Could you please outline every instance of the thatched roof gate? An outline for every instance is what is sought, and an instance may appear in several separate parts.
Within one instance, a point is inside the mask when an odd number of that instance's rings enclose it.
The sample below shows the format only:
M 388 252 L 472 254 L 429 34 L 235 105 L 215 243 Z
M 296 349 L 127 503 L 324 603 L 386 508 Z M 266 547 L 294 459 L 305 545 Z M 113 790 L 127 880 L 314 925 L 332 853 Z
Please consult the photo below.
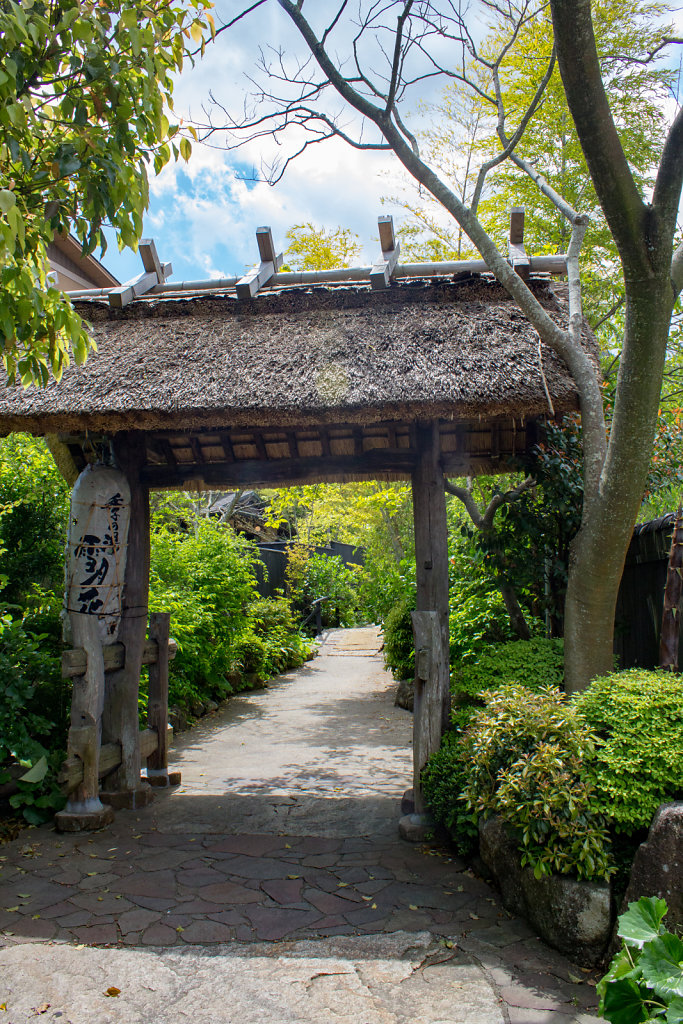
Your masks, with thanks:
M 447 538 L 443 476 L 501 472 L 536 440 L 538 423 L 550 413 L 577 409 L 576 389 L 564 363 L 546 348 L 502 288 L 487 276 L 453 275 L 389 282 L 397 261 L 386 251 L 384 262 L 369 283 L 279 288 L 253 295 L 276 265 L 265 261 L 249 278 L 224 292 L 141 297 L 118 308 L 103 295 L 77 304 L 91 325 L 98 348 L 83 367 L 69 366 L 59 383 L 51 382 L 44 389 L 0 386 L 0 431 L 24 430 L 47 437 L 63 473 L 72 481 L 88 462 L 113 459 L 127 479 L 132 505 L 120 639 L 125 649 L 125 665 L 109 672 L 114 654 L 98 652 L 87 623 L 78 625 L 89 653 L 79 693 L 88 694 L 88 672 L 98 663 L 107 676 L 103 711 L 94 699 L 73 712 L 69 747 L 81 781 L 60 821 L 63 828 L 96 827 L 108 819 L 97 794 L 100 716 L 103 744 L 121 744 L 120 764 L 103 779 L 103 796 L 110 804 L 135 806 L 149 799 L 147 787 L 141 785 L 137 701 L 140 665 L 150 655 L 145 646 L 149 560 L 149 488 L 225 488 L 330 480 L 411 478 L 413 485 L 418 583 L 415 760 L 416 812 L 423 812 L 418 782 L 421 766 L 438 744 L 449 713 Z M 568 320 L 561 288 L 546 278 L 529 282 L 539 300 L 561 324 Z M 157 733 L 163 730 L 165 658 L 155 670 Z M 147 250 L 143 287 L 162 287 L 169 267 L 159 269 Z M 169 781 L 164 751 L 154 763 L 156 782 Z M 117 290 L 117 304 L 134 297 L 136 282 Z

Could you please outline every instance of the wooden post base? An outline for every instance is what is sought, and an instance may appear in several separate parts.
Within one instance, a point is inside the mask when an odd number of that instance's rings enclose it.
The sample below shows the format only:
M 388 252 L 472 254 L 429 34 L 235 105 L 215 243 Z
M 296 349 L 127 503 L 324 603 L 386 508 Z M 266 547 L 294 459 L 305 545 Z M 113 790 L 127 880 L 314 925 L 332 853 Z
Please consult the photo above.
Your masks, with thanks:
M 435 826 L 432 818 L 426 814 L 408 814 L 400 818 L 398 825 L 399 834 L 402 839 L 409 842 L 424 842 L 433 835 Z
M 145 778 L 149 785 L 155 788 L 166 788 L 180 785 L 182 781 L 182 775 L 180 771 L 155 770 L 149 769 Z
M 415 813 L 415 801 L 413 788 L 411 787 L 404 792 L 401 802 L 401 809 L 402 815 L 410 815 Z
M 68 802 L 65 809 L 55 815 L 55 825 L 58 832 L 71 832 L 97 830 L 113 823 L 114 819 L 114 811 L 112 807 L 104 805 L 97 799 L 80 802 Z
M 103 791 L 101 794 L 102 801 L 107 804 L 116 809 L 136 809 L 144 807 L 151 803 L 154 797 L 153 790 L 149 785 L 145 784 L 133 790 L 113 791 Z

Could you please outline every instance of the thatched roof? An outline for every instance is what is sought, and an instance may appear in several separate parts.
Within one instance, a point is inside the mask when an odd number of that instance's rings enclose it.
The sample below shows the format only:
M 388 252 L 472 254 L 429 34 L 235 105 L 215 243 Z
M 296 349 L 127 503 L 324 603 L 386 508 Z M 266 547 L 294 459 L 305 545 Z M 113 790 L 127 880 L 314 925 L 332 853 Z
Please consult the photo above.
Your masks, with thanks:
M 79 311 L 92 325 L 98 351 L 82 367 L 70 366 L 59 383 L 51 382 L 44 389 L 0 386 L 0 429 L 38 433 L 124 430 L 189 430 L 206 428 L 378 422 L 389 419 L 533 418 L 548 412 L 543 374 L 557 412 L 577 408 L 576 389 L 562 360 L 544 347 L 540 358 L 537 335 L 498 283 L 480 278 L 459 282 L 397 284 L 381 293 L 365 287 L 321 288 L 266 292 L 247 302 L 224 296 L 138 301 L 118 311 L 97 300 L 78 304 Z M 536 294 L 557 320 L 566 323 L 566 310 L 548 281 L 535 283 Z

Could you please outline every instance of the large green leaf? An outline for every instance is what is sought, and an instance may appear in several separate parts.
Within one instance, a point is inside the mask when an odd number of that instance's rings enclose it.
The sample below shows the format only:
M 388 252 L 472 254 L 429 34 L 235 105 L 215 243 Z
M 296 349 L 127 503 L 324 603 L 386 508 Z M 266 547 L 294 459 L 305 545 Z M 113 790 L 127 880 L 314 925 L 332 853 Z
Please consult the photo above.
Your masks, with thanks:
M 654 897 L 642 897 L 635 903 L 631 903 L 627 911 L 619 917 L 618 935 L 628 943 L 642 949 L 644 944 L 658 937 L 663 930 L 661 923 L 668 909 L 665 900 Z
M 648 983 L 659 997 L 667 1000 L 673 997 L 683 998 L 683 941 L 675 935 L 669 933 L 665 933 L 646 945 L 643 950 L 639 963 L 642 970 L 644 980 Z
M 625 977 L 636 979 L 640 977 L 641 971 L 639 965 L 633 966 L 632 960 L 627 950 L 623 948 L 614 958 L 607 973 L 602 978 L 597 986 L 597 993 L 600 998 L 604 998 L 607 987 L 610 983 Z
M 674 997 L 670 1003 L 665 1018 L 664 1018 L 667 1024 L 683 1024 L 683 999 L 679 997 Z
M 608 984 L 600 1009 L 601 1013 L 613 1024 L 640 1024 L 644 1021 L 651 1019 L 644 1002 L 640 987 L 631 979 L 623 978 Z

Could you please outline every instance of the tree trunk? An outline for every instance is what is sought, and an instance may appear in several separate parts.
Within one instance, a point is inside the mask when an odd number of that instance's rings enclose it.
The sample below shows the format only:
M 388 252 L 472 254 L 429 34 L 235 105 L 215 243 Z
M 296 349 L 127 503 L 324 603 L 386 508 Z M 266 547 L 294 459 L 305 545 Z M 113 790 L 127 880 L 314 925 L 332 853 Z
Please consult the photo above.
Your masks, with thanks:
M 514 587 L 508 582 L 499 578 L 499 587 L 510 621 L 513 630 L 518 639 L 528 640 L 532 637 L 522 609 L 519 603 Z
M 672 306 L 670 280 L 655 279 L 654 275 L 644 280 L 627 282 L 626 330 L 618 381 L 618 396 L 613 416 L 608 454 L 604 464 L 598 494 L 586 496 L 581 529 L 572 543 L 568 586 L 565 607 L 565 686 L 569 694 L 584 689 L 594 677 L 612 671 L 614 618 L 617 598 L 626 554 L 644 491 L 657 421 L 663 368 Z

